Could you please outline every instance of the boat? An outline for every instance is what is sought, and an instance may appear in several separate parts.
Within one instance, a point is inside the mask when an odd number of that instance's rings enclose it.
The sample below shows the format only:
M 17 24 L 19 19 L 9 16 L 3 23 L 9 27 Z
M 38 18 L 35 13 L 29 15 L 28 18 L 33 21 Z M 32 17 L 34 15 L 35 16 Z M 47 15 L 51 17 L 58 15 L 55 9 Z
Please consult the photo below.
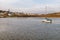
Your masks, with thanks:
M 52 19 L 44 18 L 46 19 L 41 21 L 47 23 L 52 23 Z
M 52 23 L 52 19 L 47 18 L 47 17 L 46 15 L 45 20 L 41 20 L 43 21 L 41 22 Z M 47 9 L 47 5 L 45 8 L 46 13 L 48 14 Z

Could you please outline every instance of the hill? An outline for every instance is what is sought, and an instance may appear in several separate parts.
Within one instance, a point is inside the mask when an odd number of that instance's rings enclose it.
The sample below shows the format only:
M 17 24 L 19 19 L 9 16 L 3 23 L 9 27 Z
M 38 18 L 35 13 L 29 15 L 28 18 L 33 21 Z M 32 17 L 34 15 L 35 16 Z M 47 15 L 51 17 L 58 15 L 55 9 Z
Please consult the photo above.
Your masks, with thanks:
M 51 13 L 45 14 L 41 14 L 40 17 L 60 17 L 60 12 L 55 12 L 57 13 Z
M 0 10 L 0 18 L 7 17 L 60 17 L 60 12 L 51 13 L 45 14 L 41 14 L 35 13 L 37 14 L 31 13 L 27 13 L 15 12 L 6 11 Z

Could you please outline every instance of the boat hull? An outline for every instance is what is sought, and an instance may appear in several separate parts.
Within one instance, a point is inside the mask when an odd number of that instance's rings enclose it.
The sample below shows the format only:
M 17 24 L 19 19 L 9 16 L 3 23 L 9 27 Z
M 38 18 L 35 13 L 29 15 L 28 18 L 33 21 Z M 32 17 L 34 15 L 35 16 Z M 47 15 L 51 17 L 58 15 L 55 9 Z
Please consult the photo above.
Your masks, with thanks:
M 51 21 L 44 20 L 41 22 L 52 23 L 52 21 Z

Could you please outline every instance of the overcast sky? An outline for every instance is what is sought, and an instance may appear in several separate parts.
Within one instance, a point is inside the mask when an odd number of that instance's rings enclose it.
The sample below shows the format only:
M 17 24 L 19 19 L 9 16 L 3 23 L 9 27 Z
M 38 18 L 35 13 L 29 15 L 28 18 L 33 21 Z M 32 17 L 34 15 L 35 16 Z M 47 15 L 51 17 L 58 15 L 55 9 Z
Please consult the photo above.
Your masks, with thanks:
M 9 9 L 12 11 L 27 12 L 38 13 L 46 13 L 46 11 L 50 13 L 51 12 L 59 12 L 60 10 L 60 0 L 0 0 L 0 9 L 6 10 Z M 47 8 L 46 9 L 46 7 L 47 7 Z

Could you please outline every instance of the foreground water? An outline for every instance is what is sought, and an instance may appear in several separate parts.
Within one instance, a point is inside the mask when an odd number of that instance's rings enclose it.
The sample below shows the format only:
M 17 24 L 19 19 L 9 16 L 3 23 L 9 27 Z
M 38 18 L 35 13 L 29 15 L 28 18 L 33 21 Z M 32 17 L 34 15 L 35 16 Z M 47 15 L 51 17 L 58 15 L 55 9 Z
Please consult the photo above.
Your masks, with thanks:
M 51 23 L 42 23 L 41 21 L 45 19 L 43 18 L 0 18 L 0 40 L 60 40 L 60 18 L 50 18 L 54 21 Z

